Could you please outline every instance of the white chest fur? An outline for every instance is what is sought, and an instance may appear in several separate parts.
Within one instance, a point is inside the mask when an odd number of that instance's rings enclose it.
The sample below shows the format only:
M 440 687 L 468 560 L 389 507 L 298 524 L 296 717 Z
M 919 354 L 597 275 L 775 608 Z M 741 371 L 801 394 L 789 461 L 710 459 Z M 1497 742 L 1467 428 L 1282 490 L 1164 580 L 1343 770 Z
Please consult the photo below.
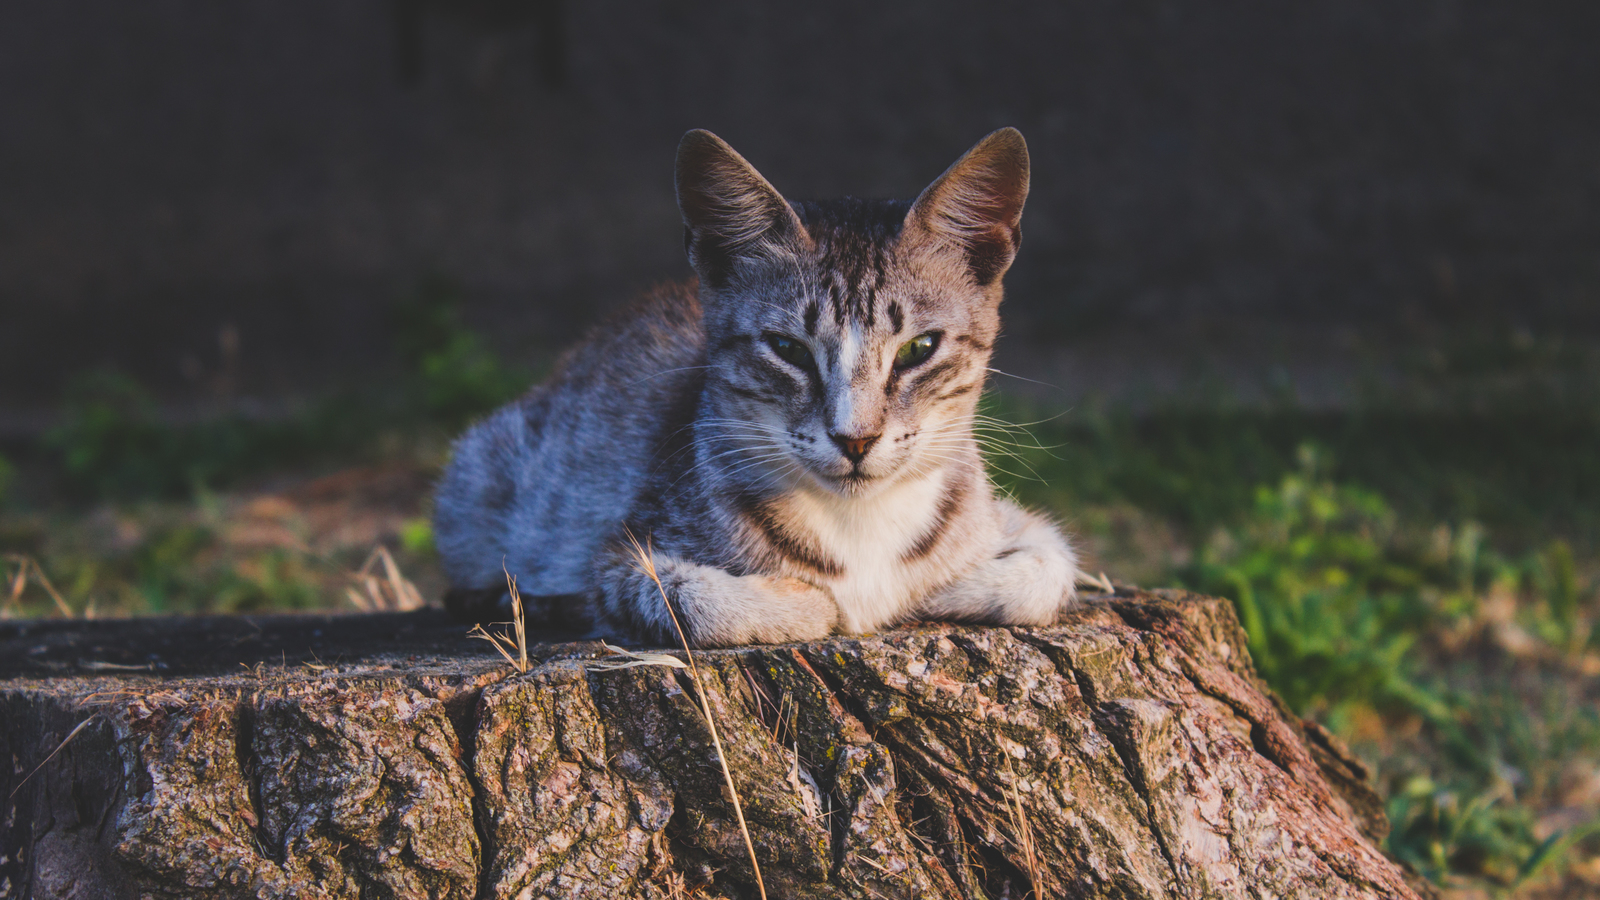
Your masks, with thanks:
M 788 511 L 794 523 L 813 536 L 826 556 L 840 565 L 840 575 L 821 579 L 831 590 L 840 609 L 842 629 L 855 633 L 877 630 L 904 615 L 910 603 L 924 593 L 953 560 L 904 562 L 903 556 L 934 527 L 945 492 L 943 472 L 894 485 L 865 497 L 845 497 L 825 492 L 799 492 L 790 499 Z

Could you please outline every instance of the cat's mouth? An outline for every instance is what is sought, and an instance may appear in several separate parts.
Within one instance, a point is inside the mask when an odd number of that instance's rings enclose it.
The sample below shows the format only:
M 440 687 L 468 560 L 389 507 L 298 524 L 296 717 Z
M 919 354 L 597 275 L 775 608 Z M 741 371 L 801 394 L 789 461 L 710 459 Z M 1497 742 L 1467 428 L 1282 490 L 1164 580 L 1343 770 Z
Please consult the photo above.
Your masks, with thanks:
M 858 492 L 880 481 L 882 477 L 869 474 L 857 468 L 843 474 L 819 473 L 819 479 L 829 488 L 838 493 L 850 494 Z

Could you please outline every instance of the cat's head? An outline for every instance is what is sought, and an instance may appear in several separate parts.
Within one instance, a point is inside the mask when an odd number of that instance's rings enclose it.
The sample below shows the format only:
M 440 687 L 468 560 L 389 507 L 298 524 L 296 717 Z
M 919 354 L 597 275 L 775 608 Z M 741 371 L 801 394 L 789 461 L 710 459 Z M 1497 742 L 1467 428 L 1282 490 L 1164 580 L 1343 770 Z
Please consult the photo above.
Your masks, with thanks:
M 726 440 L 747 451 L 746 473 L 777 477 L 801 472 L 830 492 L 855 496 L 970 453 L 970 421 L 984 384 L 992 346 L 998 332 L 1001 280 L 1020 242 L 1019 220 L 1028 188 L 1029 159 L 1021 133 L 1007 127 L 981 140 L 913 201 L 839 201 L 791 203 L 725 142 L 706 131 L 690 131 L 679 144 L 676 188 L 691 262 L 699 275 L 707 338 L 708 421 L 720 424 Z

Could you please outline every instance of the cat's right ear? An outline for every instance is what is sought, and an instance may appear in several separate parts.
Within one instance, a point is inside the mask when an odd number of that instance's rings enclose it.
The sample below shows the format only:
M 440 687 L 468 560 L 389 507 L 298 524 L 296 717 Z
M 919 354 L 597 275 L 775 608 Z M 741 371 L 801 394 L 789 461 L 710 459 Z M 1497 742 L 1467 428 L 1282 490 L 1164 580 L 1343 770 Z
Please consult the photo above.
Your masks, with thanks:
M 689 130 L 679 144 L 676 165 L 676 195 L 685 226 L 685 244 L 691 263 L 703 282 L 712 287 L 723 286 L 740 259 L 769 258 L 804 245 L 809 239 L 797 215 L 776 189 L 728 144 L 707 130 Z
M 920 195 L 907 217 L 907 227 L 939 247 L 956 251 L 965 258 L 969 274 L 980 287 L 989 287 L 1000 279 L 1012 262 L 1021 240 L 1020 219 L 1028 192 L 1030 164 L 1026 144 L 1020 132 L 1010 127 L 998 130 L 981 140 Z

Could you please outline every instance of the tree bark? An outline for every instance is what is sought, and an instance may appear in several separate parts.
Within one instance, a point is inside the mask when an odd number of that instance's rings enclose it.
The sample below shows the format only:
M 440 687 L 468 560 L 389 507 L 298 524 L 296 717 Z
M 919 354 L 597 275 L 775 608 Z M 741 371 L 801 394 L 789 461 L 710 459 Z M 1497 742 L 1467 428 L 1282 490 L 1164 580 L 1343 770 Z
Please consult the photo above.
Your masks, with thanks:
M 0 625 L 0 787 L 8 795 L 0 836 L 0 897 L 191 898 L 755 897 L 755 877 L 689 673 L 662 665 L 601 668 L 611 653 L 596 642 L 536 645 L 532 669 L 519 675 L 430 614 L 399 616 Z M 1126 592 L 1089 601 L 1054 627 L 1034 629 L 929 624 L 870 636 L 695 654 L 770 898 L 1185 897 L 1416 897 L 1427 890 L 1377 849 L 1387 824 L 1362 767 L 1328 733 L 1295 718 L 1255 675 L 1229 602 L 1180 592 Z

